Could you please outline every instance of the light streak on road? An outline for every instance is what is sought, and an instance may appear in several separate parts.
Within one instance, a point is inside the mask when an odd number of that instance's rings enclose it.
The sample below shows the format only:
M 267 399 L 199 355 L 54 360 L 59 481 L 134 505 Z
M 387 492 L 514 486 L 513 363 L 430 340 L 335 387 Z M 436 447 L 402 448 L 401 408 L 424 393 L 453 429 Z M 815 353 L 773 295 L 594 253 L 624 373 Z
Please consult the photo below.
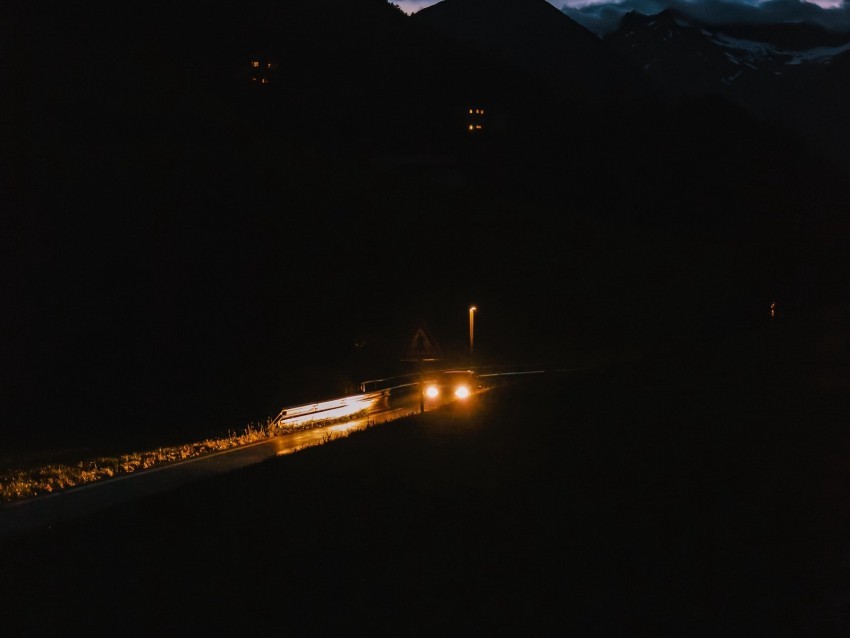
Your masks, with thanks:
M 283 426 L 284 428 L 302 425 L 312 422 L 343 418 L 366 412 L 375 407 L 385 396 L 386 392 L 374 392 L 370 393 L 359 394 L 321 402 L 312 403 L 285 409 L 276 417 L 276 424 Z
M 513 376 L 535 374 L 544 374 L 548 371 L 544 370 L 532 370 L 530 371 L 502 372 L 498 373 L 478 374 L 477 376 L 480 378 L 488 377 L 507 376 Z M 568 371 L 573 369 L 564 369 L 564 371 Z

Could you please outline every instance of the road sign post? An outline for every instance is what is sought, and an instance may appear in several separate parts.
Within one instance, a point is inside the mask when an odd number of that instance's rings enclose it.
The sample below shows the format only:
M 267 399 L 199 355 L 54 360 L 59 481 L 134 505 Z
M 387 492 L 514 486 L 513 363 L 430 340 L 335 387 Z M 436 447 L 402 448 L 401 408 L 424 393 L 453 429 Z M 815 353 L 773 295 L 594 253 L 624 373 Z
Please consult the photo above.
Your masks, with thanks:
M 419 400 L 420 414 L 425 413 L 424 386 L 424 371 L 420 369 L 419 382 Z
M 418 385 L 420 414 L 425 412 L 424 365 L 427 362 L 439 361 L 442 355 L 441 350 L 433 337 L 427 329 L 424 324 L 420 324 L 415 331 L 407 348 L 402 355 L 401 360 L 414 362 L 418 363 L 419 373 L 419 381 Z

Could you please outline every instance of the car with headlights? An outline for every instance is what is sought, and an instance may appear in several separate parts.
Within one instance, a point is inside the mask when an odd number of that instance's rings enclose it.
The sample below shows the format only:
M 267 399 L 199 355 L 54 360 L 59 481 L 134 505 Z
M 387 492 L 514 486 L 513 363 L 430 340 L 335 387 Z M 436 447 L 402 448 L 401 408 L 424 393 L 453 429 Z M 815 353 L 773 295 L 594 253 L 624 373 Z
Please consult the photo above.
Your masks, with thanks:
M 424 391 L 426 400 L 465 400 L 482 388 L 474 370 L 444 370 L 429 376 L 425 383 Z

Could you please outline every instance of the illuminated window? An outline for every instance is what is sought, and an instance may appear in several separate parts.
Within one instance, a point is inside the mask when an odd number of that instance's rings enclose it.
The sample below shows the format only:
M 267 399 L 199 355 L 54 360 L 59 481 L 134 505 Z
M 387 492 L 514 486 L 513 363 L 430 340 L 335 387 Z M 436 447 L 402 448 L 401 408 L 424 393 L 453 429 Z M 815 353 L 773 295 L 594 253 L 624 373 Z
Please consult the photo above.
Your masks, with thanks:
M 251 62 L 252 67 L 255 68 L 259 68 L 260 63 L 256 60 L 255 60 Z
M 467 115 L 466 119 L 467 131 L 474 132 L 483 131 L 484 124 L 488 123 L 484 120 L 485 109 L 472 107 L 474 108 L 467 108 Z

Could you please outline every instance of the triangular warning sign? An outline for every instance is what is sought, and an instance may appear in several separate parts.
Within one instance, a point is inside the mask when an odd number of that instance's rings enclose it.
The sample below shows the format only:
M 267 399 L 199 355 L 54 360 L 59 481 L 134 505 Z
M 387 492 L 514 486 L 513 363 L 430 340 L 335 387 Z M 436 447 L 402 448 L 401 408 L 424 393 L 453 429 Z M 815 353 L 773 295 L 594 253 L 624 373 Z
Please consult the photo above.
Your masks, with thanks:
M 402 360 L 411 361 L 433 361 L 440 358 L 440 349 L 433 338 L 428 332 L 424 325 L 420 325 L 415 331 L 407 348 L 402 357 Z

